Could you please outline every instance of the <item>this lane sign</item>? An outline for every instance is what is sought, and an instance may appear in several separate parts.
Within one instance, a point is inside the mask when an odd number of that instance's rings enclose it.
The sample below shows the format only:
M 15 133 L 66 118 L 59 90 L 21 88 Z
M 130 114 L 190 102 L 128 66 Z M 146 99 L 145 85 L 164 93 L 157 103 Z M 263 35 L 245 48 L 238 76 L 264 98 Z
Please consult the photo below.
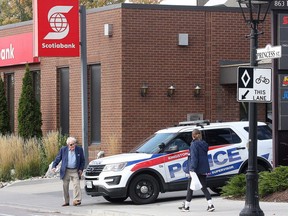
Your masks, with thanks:
M 237 100 L 240 102 L 251 102 L 266 103 L 270 103 L 272 100 L 271 94 L 272 82 L 272 69 L 270 68 L 265 68 L 245 67 L 240 67 L 238 68 L 237 79 Z

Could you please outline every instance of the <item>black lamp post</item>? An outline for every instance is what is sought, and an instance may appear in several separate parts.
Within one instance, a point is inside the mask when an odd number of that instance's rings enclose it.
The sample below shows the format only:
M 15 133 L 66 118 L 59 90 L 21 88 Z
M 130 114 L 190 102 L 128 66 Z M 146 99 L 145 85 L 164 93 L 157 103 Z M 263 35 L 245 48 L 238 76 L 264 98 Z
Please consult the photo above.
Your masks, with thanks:
M 249 111 L 248 115 L 249 121 L 249 144 L 248 167 L 246 177 L 246 193 L 245 206 L 242 210 L 239 215 L 242 216 L 265 216 L 259 205 L 258 186 L 257 156 L 257 104 L 253 102 L 249 102 Z M 273 0 L 254 0 L 237 0 L 241 9 L 245 22 L 250 25 L 251 29 L 250 38 L 250 66 L 254 67 L 258 65 L 256 58 L 256 54 L 258 46 L 258 35 L 262 33 L 258 33 L 258 25 L 264 22 L 267 14 L 269 10 L 270 5 Z M 247 8 L 247 10 L 243 8 Z

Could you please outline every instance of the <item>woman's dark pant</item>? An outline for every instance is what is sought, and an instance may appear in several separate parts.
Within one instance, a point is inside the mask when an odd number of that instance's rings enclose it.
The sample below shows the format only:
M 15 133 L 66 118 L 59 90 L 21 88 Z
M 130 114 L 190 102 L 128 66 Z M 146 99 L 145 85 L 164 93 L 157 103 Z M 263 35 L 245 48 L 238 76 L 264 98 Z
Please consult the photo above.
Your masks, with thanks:
M 210 200 L 211 198 L 211 196 L 207 188 L 206 184 L 206 180 L 207 176 L 205 175 L 197 174 L 198 177 L 200 182 L 201 182 L 202 186 L 202 188 L 201 189 L 204 194 L 206 198 L 206 200 Z M 192 177 L 188 178 L 188 183 L 187 190 L 186 201 L 189 202 L 192 200 L 193 192 L 194 191 L 190 189 L 191 179 L 191 178 Z

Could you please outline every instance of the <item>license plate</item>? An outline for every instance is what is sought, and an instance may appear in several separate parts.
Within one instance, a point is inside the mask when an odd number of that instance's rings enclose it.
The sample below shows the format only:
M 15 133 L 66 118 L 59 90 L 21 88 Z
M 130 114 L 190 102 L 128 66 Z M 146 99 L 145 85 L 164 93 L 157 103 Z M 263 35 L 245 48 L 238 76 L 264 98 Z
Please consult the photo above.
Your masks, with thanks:
M 86 184 L 87 188 L 92 188 L 92 182 L 90 181 L 86 181 Z

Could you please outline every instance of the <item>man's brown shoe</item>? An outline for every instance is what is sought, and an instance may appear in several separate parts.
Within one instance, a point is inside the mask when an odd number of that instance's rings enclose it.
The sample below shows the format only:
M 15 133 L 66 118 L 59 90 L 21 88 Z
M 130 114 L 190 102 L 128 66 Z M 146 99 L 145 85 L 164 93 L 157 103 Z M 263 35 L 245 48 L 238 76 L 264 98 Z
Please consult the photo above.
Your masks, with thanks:
M 81 201 L 79 200 L 74 200 L 73 203 L 74 207 L 75 206 L 81 205 Z
M 62 207 L 69 206 L 69 203 L 64 203 L 62 206 Z

